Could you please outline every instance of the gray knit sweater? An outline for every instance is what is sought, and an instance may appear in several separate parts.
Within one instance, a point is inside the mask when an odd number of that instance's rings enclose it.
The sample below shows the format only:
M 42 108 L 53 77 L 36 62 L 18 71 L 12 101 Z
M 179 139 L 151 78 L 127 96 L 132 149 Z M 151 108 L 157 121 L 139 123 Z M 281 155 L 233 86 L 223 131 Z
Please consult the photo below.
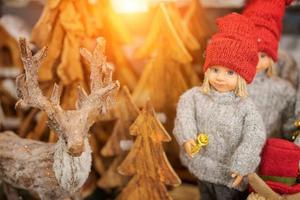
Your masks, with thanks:
M 199 179 L 213 183 L 225 185 L 231 187 L 233 179 L 229 176 L 231 172 L 237 172 L 242 175 L 254 172 L 260 161 L 260 153 L 265 141 L 266 135 L 264 125 L 262 119 L 255 106 L 250 98 L 241 99 L 232 92 L 224 93 L 213 91 L 206 95 L 201 92 L 200 87 L 196 87 L 187 91 L 181 96 L 178 104 L 174 130 L 173 133 L 181 148 L 181 153 L 180 157 L 183 164 L 188 167 L 189 171 Z M 183 144 L 190 139 L 195 139 L 199 132 L 205 132 L 209 138 L 209 144 L 191 159 L 186 154 L 183 149 Z M 246 187 L 245 182 L 238 189 L 243 191 Z
M 295 111 L 295 120 L 300 120 L 300 79 L 299 77 L 298 83 L 298 87 L 296 93 L 296 104 L 295 108 L 296 106 Z M 300 135 L 298 135 L 298 136 L 294 142 L 296 144 L 299 146 L 300 146 Z M 300 72 L 299 73 L 300 75 Z
M 264 121 L 268 138 L 269 137 L 282 137 L 283 126 L 293 126 L 296 96 L 296 92 L 294 88 L 291 83 L 285 80 L 278 77 L 267 77 L 266 73 L 262 72 L 257 74 L 253 82 L 248 87 L 249 96 L 253 99 L 253 101 L 260 113 Z

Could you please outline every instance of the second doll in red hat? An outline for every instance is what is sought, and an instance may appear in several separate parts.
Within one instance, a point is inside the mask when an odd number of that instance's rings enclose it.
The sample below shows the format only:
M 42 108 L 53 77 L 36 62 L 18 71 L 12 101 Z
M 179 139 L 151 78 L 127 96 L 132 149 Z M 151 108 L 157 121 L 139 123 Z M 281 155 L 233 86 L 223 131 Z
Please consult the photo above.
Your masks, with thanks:
M 277 76 L 275 71 L 274 64 L 278 58 L 278 46 L 282 30 L 282 19 L 284 15 L 286 6 L 291 3 L 291 0 L 249 0 L 243 12 L 243 15 L 249 18 L 255 25 L 255 35 L 258 47 L 259 62 L 257 66 L 257 74 L 252 84 L 250 84 L 248 88 L 249 94 L 258 108 L 264 120 L 268 137 L 274 137 L 281 138 L 284 128 L 290 128 L 294 123 L 294 116 L 296 97 L 296 93 L 295 89 L 291 83 Z
M 267 130 L 268 137 L 282 137 L 283 126 L 288 127 L 293 126 L 295 106 L 295 90 L 289 82 L 278 77 L 274 73 L 273 67 L 278 58 L 277 51 L 282 29 L 282 19 L 285 11 L 285 7 L 291 3 L 291 0 L 249 0 L 243 14 L 248 17 L 254 22 L 256 29 L 256 37 L 258 45 L 259 57 L 259 62 L 257 66 L 257 74 L 254 81 L 249 88 L 250 95 L 259 109 L 263 117 Z M 258 195 L 252 195 L 247 199 L 259 199 L 263 196 L 269 199 L 282 198 L 281 195 L 285 195 L 286 199 L 293 198 L 288 194 L 295 194 L 299 197 L 300 185 L 296 183 L 298 172 L 300 154 L 300 148 L 293 143 L 279 139 L 268 139 L 262 155 L 262 161 L 260 165 L 259 175 L 266 181 L 263 187 L 258 187 L 257 183 L 263 180 L 254 182 L 252 185 Z M 257 176 L 250 175 L 258 180 L 261 179 Z
M 206 58 L 204 67 L 205 75 L 203 86 L 193 88 L 184 93 L 180 98 L 177 108 L 177 113 L 175 123 L 175 127 L 173 132 L 181 149 L 180 157 L 183 164 L 188 167 L 189 171 L 198 178 L 201 200 L 238 200 L 243 199 L 244 192 L 247 187 L 247 182 L 245 176 L 255 171 L 260 161 L 260 152 L 265 142 L 266 134 L 264 124 L 260 115 L 251 99 L 247 97 L 247 83 L 250 84 L 254 77 L 258 60 L 257 51 L 257 44 L 254 38 L 254 26 L 250 20 L 239 14 L 233 13 L 217 20 L 218 31 L 212 38 L 208 45 L 206 52 Z

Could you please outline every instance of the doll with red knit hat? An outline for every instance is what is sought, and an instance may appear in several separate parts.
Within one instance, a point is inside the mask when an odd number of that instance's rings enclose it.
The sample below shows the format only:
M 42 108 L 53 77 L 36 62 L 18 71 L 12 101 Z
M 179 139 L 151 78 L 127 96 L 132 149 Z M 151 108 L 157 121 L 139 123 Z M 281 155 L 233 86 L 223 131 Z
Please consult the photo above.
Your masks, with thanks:
M 258 60 L 257 51 L 257 44 L 254 37 L 254 24 L 244 16 L 234 13 L 221 18 L 217 19 L 218 32 L 213 36 L 206 49 L 206 58 L 204 67 L 205 75 L 204 81 L 202 87 L 195 87 L 189 90 L 182 95 L 178 103 L 174 130 L 173 133 L 180 146 L 181 151 L 180 156 L 182 162 L 188 169 L 193 174 L 198 178 L 201 200 L 208 200 L 212 199 L 223 200 L 238 200 L 243 199 L 247 184 L 246 175 L 255 171 L 260 161 L 260 152 L 265 142 L 266 134 L 264 124 L 260 115 L 251 99 L 247 95 L 247 84 L 251 83 L 255 74 Z
M 296 99 L 295 90 L 289 82 L 273 75 L 273 65 L 277 60 L 278 43 L 280 39 L 282 28 L 282 20 L 286 6 L 292 1 L 280 0 L 250 0 L 247 5 L 243 13 L 253 21 L 256 27 L 256 36 L 258 44 L 259 58 L 259 62 L 257 68 L 257 74 L 254 81 L 249 88 L 249 92 L 259 110 L 260 110 L 266 126 L 268 137 L 281 137 L 283 126 L 287 127 L 292 125 L 294 120 L 295 101 Z M 296 181 L 299 171 L 300 147 L 288 141 L 277 138 L 268 139 L 262 153 L 262 159 L 258 172 L 261 178 L 253 174 L 249 174 L 249 181 L 255 190 L 260 196 L 249 195 L 248 199 L 261 199 L 261 195 L 267 199 L 281 199 L 284 195 L 286 199 L 299 198 L 300 186 Z
M 292 84 L 286 80 L 280 78 L 275 75 L 274 67 L 275 67 L 274 63 L 278 61 L 278 46 L 282 30 L 282 19 L 284 15 L 286 6 L 293 2 L 290 0 L 249 0 L 243 12 L 243 15 L 249 18 L 255 25 L 255 34 L 258 46 L 258 50 L 259 62 L 257 66 L 257 74 L 252 84 L 248 86 L 249 94 L 258 108 L 265 123 L 268 138 L 269 137 L 282 137 L 284 127 L 288 127 L 293 126 L 296 97 L 296 91 Z

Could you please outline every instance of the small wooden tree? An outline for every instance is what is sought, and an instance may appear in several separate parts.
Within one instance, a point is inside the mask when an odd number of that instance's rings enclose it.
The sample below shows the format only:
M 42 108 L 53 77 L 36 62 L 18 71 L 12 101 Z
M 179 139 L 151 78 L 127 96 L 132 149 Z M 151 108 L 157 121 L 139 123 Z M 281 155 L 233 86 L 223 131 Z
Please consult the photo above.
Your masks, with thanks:
M 88 47 L 92 49 L 87 43 L 87 38 L 91 38 L 99 36 L 99 30 L 103 27 L 101 20 L 94 20 L 99 16 L 92 5 L 86 0 L 81 1 L 61 0 L 49 0 L 46 4 L 39 20 L 33 29 L 32 34 L 32 41 L 39 47 L 48 46 L 48 54 L 41 66 L 39 73 L 39 80 L 42 89 L 46 96 L 49 96 L 52 89 L 51 85 L 55 82 L 59 84 L 62 89 L 62 95 L 61 100 L 63 108 L 70 109 L 75 109 L 77 85 L 80 85 L 88 91 L 88 75 L 90 72 L 88 64 L 80 58 L 79 47 Z M 33 108 L 20 126 L 19 132 L 20 136 L 38 140 L 42 140 L 46 141 L 55 142 L 57 139 L 56 135 L 47 128 L 46 124 L 47 116 L 43 113 L 39 113 Z
M 16 102 L 16 97 L 14 84 L 14 80 L 21 71 L 22 63 L 20 57 L 19 49 L 17 39 L 10 33 L 12 32 L 7 26 L 1 19 L 0 22 L 0 83 L 0 130 L 11 129 L 17 130 L 16 129 L 20 123 L 22 117 L 22 112 L 14 110 L 14 105 Z
M 205 14 L 205 10 L 201 5 L 200 1 L 196 0 L 192 0 L 190 4 L 188 9 L 184 15 L 184 23 L 186 24 L 193 35 L 197 40 L 200 44 L 202 50 L 204 50 L 206 45 L 206 41 L 213 33 L 215 28 L 214 23 L 210 23 L 208 19 Z
M 118 191 L 124 187 L 128 182 L 129 181 L 129 177 L 123 176 L 119 173 L 118 173 L 117 169 L 122 162 L 125 158 L 126 157 L 126 153 L 125 152 L 115 157 L 110 164 L 108 168 L 105 172 L 97 182 L 97 186 L 101 188 L 109 191 L 113 189 L 117 189 Z
M 39 46 L 49 45 L 49 56 L 42 66 L 39 76 L 41 81 L 51 80 L 57 76 L 65 86 L 75 81 L 89 79 L 85 77 L 89 72 L 89 68 L 81 61 L 78 52 L 79 46 L 84 46 L 91 49 L 95 46 L 94 39 L 101 35 L 107 39 L 108 57 L 116 66 L 114 78 L 120 79 L 122 84 L 128 85 L 131 87 L 135 84 L 136 78 L 130 65 L 120 47 L 120 43 L 129 42 L 130 36 L 125 26 L 121 23 L 117 16 L 111 8 L 109 0 L 97 1 L 92 1 L 84 0 L 80 1 L 64 0 L 52 0 L 47 2 L 43 14 L 33 30 L 32 35 L 33 41 Z
M 193 58 L 193 65 L 199 75 L 203 80 L 204 74 L 202 70 L 202 67 L 204 63 L 204 57 L 203 55 L 206 48 L 207 42 L 217 27 L 212 23 L 208 19 L 205 14 L 206 13 L 205 9 L 201 6 L 201 4 L 199 0 L 192 0 L 187 10 L 184 15 L 184 22 L 185 24 L 196 39 L 200 45 L 200 48 L 197 49 L 190 52 Z
M 151 61 L 146 66 L 141 78 L 133 93 L 133 99 L 138 106 L 144 105 L 147 100 L 150 99 L 156 111 L 161 112 L 167 112 L 168 117 L 170 106 L 173 111 L 180 95 L 191 86 L 199 84 L 199 80 L 196 73 L 193 70 L 190 65 L 192 58 L 173 25 L 178 22 L 173 22 L 170 13 L 169 8 L 162 4 L 160 4 L 149 33 L 144 45 L 137 51 L 136 56 L 140 58 L 147 57 L 153 57 Z
M 0 45 L 0 67 L 2 66 L 9 67 L 7 66 L 12 66 L 21 68 L 22 64 L 20 58 L 18 44 L 15 38 L 11 35 L 9 33 L 0 22 L 0 38 L 1 36 Z
M 121 148 L 121 143 L 128 141 L 133 140 L 132 136 L 129 133 L 129 127 L 134 121 L 137 117 L 139 113 L 139 111 L 135 104 L 134 104 L 129 91 L 127 87 L 123 87 L 119 94 L 116 106 L 114 111 L 117 118 L 117 120 L 112 133 L 110 137 L 105 145 L 101 150 L 101 154 L 106 157 L 115 157 L 113 161 L 108 169 L 98 182 L 98 186 L 102 188 L 113 188 L 120 187 L 124 186 L 127 182 L 128 178 L 121 175 L 117 172 L 117 168 L 124 159 L 127 153 L 127 151 Z
M 142 200 L 162 200 L 171 199 L 166 189 L 165 185 L 170 185 L 175 186 L 180 184 L 181 182 L 169 163 L 163 149 L 162 142 L 167 142 L 171 140 L 171 138 L 156 117 L 153 107 L 148 102 L 136 120 L 130 128 L 131 135 L 136 136 L 136 139 L 134 145 L 128 155 L 119 168 L 119 172 L 124 175 L 133 177 L 117 198 L 117 200 L 125 200 L 129 199 Z
M 169 7 L 164 4 L 160 4 L 159 6 L 148 36 L 146 39 L 145 44 L 138 50 L 136 56 L 141 57 L 152 58 L 146 66 L 140 79 L 133 93 L 134 102 L 139 106 L 144 105 L 147 101 L 149 99 L 157 112 L 165 114 L 166 120 L 164 125 L 167 131 L 171 132 L 173 128 L 173 124 L 176 112 L 176 106 L 180 96 L 188 89 L 196 85 L 200 84 L 197 74 L 191 65 L 192 58 L 179 34 L 177 33 L 180 31 L 175 28 L 174 24 L 178 23 L 183 24 L 178 21 L 171 21 L 179 18 L 171 18 L 173 12 L 170 10 L 174 7 Z M 171 162 L 176 168 L 180 167 L 180 162 L 178 158 L 179 152 L 178 146 L 175 140 L 174 140 L 167 145 L 166 151 Z M 180 27 L 183 29 L 187 27 Z
M 197 39 L 193 34 L 183 19 L 182 21 L 182 15 L 179 10 L 174 4 L 171 3 L 167 5 L 167 9 L 172 22 L 175 29 L 180 38 L 189 52 L 192 52 L 197 50 L 201 47 Z
M 138 79 L 137 75 L 133 69 L 131 65 L 122 48 L 123 45 L 128 43 L 132 40 L 131 35 L 125 24 L 123 24 L 120 18 L 114 10 L 111 4 L 111 0 L 103 0 L 100 6 L 98 6 L 98 10 L 103 10 L 102 13 L 103 24 L 105 28 L 101 29 L 101 35 L 106 38 L 107 42 L 107 47 L 108 57 L 114 64 L 116 68 L 115 71 L 115 78 L 119 80 L 122 85 L 126 85 L 132 92 L 137 83 Z
M 139 114 L 139 111 L 137 107 L 133 102 L 132 98 L 129 91 L 127 87 L 122 87 L 122 89 L 119 93 L 118 100 L 117 104 L 114 110 L 117 120 L 113 132 L 104 147 L 102 148 L 101 153 L 104 156 L 116 156 L 121 154 L 123 150 L 120 147 L 120 141 L 129 139 L 133 139 L 132 138 L 129 133 L 129 128 Z
M 129 41 L 129 35 L 125 27 L 119 22 L 117 17 L 110 8 L 110 4 L 108 0 L 102 1 L 94 1 L 84 0 L 80 1 L 64 0 L 49 0 L 46 4 L 42 15 L 32 31 L 32 41 L 39 47 L 48 46 L 49 52 L 47 57 L 43 63 L 39 72 L 39 81 L 44 92 L 49 96 L 52 89 L 53 82 L 57 82 L 63 88 L 62 97 L 62 107 L 69 109 L 74 109 L 75 105 L 77 87 L 80 83 L 87 91 L 89 80 L 90 68 L 84 60 L 80 59 L 79 52 L 79 47 L 85 47 L 88 49 L 93 49 L 95 45 L 95 38 L 100 35 L 105 36 L 110 36 L 107 40 L 107 44 L 109 52 L 107 50 L 108 59 L 115 64 L 115 71 L 114 78 L 118 77 L 122 84 L 126 84 L 128 80 L 133 80 L 129 85 L 134 85 L 136 81 L 134 77 L 132 69 L 120 47 L 116 48 L 120 43 Z M 50 142 L 55 142 L 56 138 L 54 133 L 47 134 L 48 131 L 45 124 L 46 118 L 45 114 L 40 114 L 41 118 L 37 122 L 35 126 L 32 125 L 37 111 L 32 110 L 18 131 L 21 136 L 28 136 L 29 138 L 46 140 L 49 138 Z M 112 44 L 117 44 L 112 47 Z

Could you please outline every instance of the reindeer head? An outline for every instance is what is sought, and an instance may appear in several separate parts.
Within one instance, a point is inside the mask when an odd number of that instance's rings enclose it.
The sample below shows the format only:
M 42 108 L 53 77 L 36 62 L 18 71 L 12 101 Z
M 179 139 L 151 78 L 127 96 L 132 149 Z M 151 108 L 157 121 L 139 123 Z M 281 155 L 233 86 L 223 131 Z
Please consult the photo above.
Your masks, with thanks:
M 50 128 L 58 134 L 60 138 L 64 140 L 67 146 L 69 154 L 73 156 L 80 156 L 84 149 L 84 140 L 86 137 L 90 128 L 96 120 L 97 115 L 105 113 L 113 102 L 115 94 L 119 87 L 119 81 L 113 82 L 112 79 L 112 73 L 113 69 L 111 65 L 106 62 L 106 58 L 104 55 L 105 40 L 101 38 L 97 38 L 97 45 L 93 53 L 91 53 L 85 49 L 80 49 L 80 53 L 91 64 L 91 73 L 90 77 L 91 81 L 91 93 L 88 95 L 79 85 L 78 90 L 78 98 L 76 106 L 76 110 L 63 110 L 60 105 L 61 88 L 55 83 L 50 99 L 49 99 L 43 95 L 41 90 L 39 87 L 37 74 L 41 61 L 46 55 L 46 48 L 44 48 L 33 56 L 25 39 L 20 39 L 19 41 L 22 61 L 25 69 L 25 73 L 18 76 L 16 81 L 17 83 L 17 92 L 20 99 L 17 103 L 16 106 L 21 104 L 26 106 L 35 107 L 46 112 L 49 118 L 48 123 Z

